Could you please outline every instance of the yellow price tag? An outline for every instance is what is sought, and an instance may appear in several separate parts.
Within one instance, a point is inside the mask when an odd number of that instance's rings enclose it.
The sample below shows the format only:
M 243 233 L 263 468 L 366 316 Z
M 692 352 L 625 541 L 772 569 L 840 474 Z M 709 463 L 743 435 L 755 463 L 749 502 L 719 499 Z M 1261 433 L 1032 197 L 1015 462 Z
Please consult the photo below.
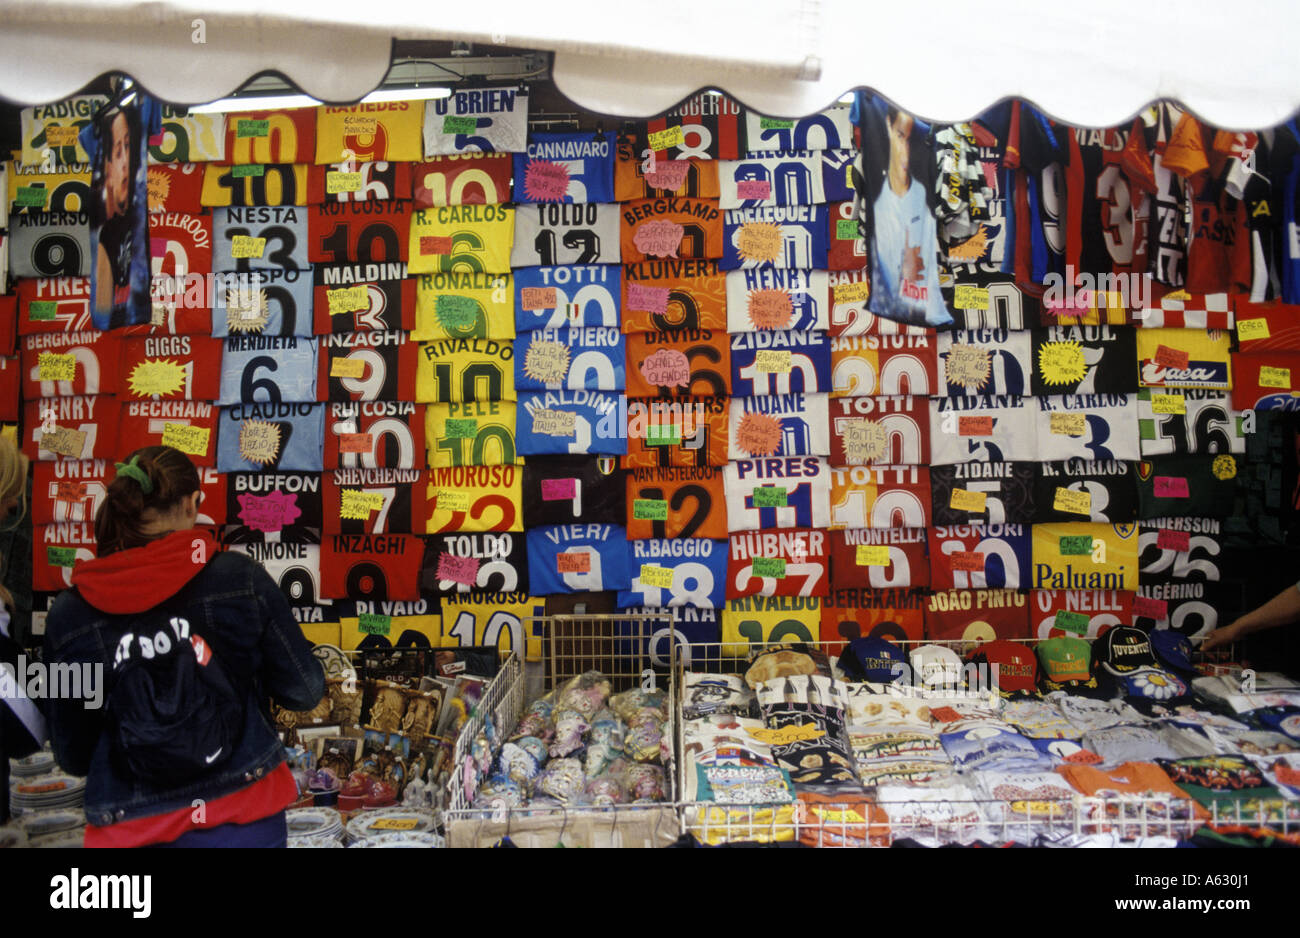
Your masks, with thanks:
M 856 565 L 863 566 L 888 566 L 890 562 L 889 548 L 884 545 L 857 545 L 856 550 Z
M 355 520 L 368 520 L 371 512 L 382 509 L 383 505 L 383 494 L 378 492 L 367 492 L 357 489 L 345 489 L 341 489 L 340 518 Z
M 1262 318 L 1242 320 L 1237 322 L 1237 332 L 1239 340 L 1253 340 L 1270 338 L 1270 334 L 1267 320 Z
M 1152 394 L 1151 399 L 1151 409 L 1154 414 L 1170 414 L 1181 415 L 1186 413 L 1185 397 L 1181 394 Z
M 71 381 L 75 379 L 76 361 L 75 355 L 71 353 L 64 354 L 46 353 L 40 353 L 38 360 L 38 373 L 40 381 Z
M 651 565 L 643 565 L 640 570 L 640 580 L 642 584 L 660 588 L 671 588 L 673 581 L 673 573 L 672 569 Z
M 1050 413 L 1050 432 L 1054 434 L 1072 436 L 1083 436 L 1086 431 L 1086 416 L 1081 413 L 1054 413 Z
M 441 510 L 454 511 L 470 511 L 470 498 L 469 493 L 445 489 L 439 489 L 437 497 L 437 508 Z
M 870 288 L 869 284 L 865 282 L 853 282 L 834 286 L 833 292 L 835 304 L 843 304 L 864 302 L 869 298 Z
M 1291 388 L 1290 369 L 1264 366 L 1259 369 L 1258 382 L 1260 386 L 1287 389 Z
M 1088 516 L 1091 516 L 1091 494 L 1087 491 L 1079 491 L 1058 487 L 1055 491 L 1053 503 L 1053 510 Z
M 326 295 L 329 306 L 329 312 L 330 316 L 346 313 L 365 310 L 369 307 L 368 290 L 365 285 L 327 290 Z
M 373 822 L 368 828 L 372 830 L 412 830 L 416 828 L 419 822 L 417 818 L 382 818 Z
M 354 358 L 336 358 L 331 361 L 330 377 L 360 379 L 365 372 L 365 363 L 362 359 Z
M 791 371 L 791 353 L 787 350 L 761 350 L 756 352 L 754 367 L 756 371 L 768 373 L 787 373 Z
M 263 258 L 267 238 L 258 238 L 242 235 L 234 235 L 231 240 L 231 257 L 236 258 Z
M 161 441 L 162 445 L 174 448 L 190 455 L 203 456 L 207 454 L 210 440 L 210 428 L 185 424 L 165 423 Z
M 989 306 L 989 289 L 971 285 L 956 285 L 954 292 L 954 306 L 959 309 L 972 309 L 987 310 Z
M 335 194 L 360 191 L 362 187 L 362 174 L 358 172 L 351 172 L 331 171 L 326 173 L 326 194 Z
M 647 136 L 651 149 L 659 151 L 676 146 L 681 146 L 684 142 L 684 134 L 681 126 L 676 126 L 657 132 L 652 132 Z
M 981 513 L 985 511 L 987 496 L 986 492 L 972 491 L 962 488 L 955 488 L 951 491 L 949 507 L 953 509 Z

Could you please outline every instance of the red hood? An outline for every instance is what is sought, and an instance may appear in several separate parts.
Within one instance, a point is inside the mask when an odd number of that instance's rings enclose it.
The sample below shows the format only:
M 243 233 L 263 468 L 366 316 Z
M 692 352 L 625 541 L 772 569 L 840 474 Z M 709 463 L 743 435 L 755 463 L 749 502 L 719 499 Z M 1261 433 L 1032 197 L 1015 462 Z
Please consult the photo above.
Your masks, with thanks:
M 121 551 L 76 565 L 71 582 L 89 604 L 104 612 L 117 615 L 142 612 L 153 608 L 181 590 L 219 550 L 216 540 L 207 530 L 189 529 L 173 532 L 160 539 L 142 547 Z M 195 554 L 200 551 L 200 541 L 202 562 L 195 561 Z

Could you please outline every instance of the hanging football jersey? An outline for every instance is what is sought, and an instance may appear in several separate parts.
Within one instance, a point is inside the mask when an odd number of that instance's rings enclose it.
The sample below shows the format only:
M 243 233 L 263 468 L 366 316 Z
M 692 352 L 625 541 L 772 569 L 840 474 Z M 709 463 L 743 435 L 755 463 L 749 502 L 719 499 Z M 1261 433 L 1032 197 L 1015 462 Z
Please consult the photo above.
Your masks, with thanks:
M 22 398 L 27 399 L 58 396 L 112 394 L 119 392 L 119 362 L 121 358 L 121 340 L 119 334 L 90 330 L 79 332 L 24 336 L 21 356 L 22 380 Z
M 1030 637 L 1029 609 L 1025 594 L 1011 589 L 952 589 L 945 592 L 937 592 L 929 597 L 925 613 L 925 637 L 932 641 L 961 641 L 977 643 L 999 640 L 1012 640 Z
M 771 456 L 827 456 L 829 452 L 827 396 L 823 394 L 786 394 L 734 399 L 731 403 L 729 418 L 729 459 L 737 459 Z
M 375 601 L 419 599 L 419 576 L 422 565 L 425 545 L 421 537 L 398 534 L 375 535 L 336 534 L 323 537 L 320 552 L 321 579 L 323 595 L 331 599 L 351 599 Z
M 242 525 L 246 530 L 241 536 L 243 540 L 297 540 L 311 537 L 307 530 L 320 531 L 324 520 L 321 476 L 314 473 L 257 472 L 253 473 L 238 472 L 227 475 L 227 495 L 226 516 L 229 523 Z
M 717 164 L 720 190 L 719 207 L 723 209 L 748 208 L 783 205 L 812 205 L 826 202 L 821 161 L 815 152 L 757 153 L 737 161 L 721 161 Z
M 1139 525 L 1139 575 L 1142 584 L 1176 581 L 1221 581 L 1220 559 L 1224 548 L 1223 524 L 1219 519 L 1195 517 L 1169 517 L 1144 520 Z
M 1236 479 L 1240 466 L 1236 457 L 1228 454 L 1214 456 L 1184 455 L 1162 456 L 1137 464 L 1139 519 L 1194 516 L 1199 517 L 1224 518 L 1232 516 Z
M 1229 363 L 1231 335 L 1228 331 L 1207 332 L 1190 329 L 1145 329 L 1137 330 L 1137 355 L 1141 386 L 1154 387 L 1230 389 L 1232 385 Z
M 593 524 L 573 524 L 529 529 L 526 534 L 529 565 L 530 590 L 537 595 L 590 591 L 631 589 L 630 552 L 625 529 L 621 526 Z
M 1135 460 L 1140 457 L 1136 394 L 1069 394 L 1028 399 L 1035 405 L 1037 460 L 1083 459 L 1088 460 Z
M 701 538 L 683 539 L 634 540 L 630 542 L 630 589 L 619 591 L 617 601 L 619 609 L 631 607 L 649 607 L 653 608 L 691 606 L 696 608 L 719 609 L 724 607 L 728 576 L 728 541 Z
M 64 522 L 62 523 L 34 526 L 32 534 L 32 589 L 38 591 L 60 591 L 72 587 L 71 578 L 75 564 L 93 559 L 98 555 L 93 522 Z
M 653 159 L 635 155 L 632 137 L 621 137 L 619 143 L 614 173 L 614 202 L 629 202 L 641 199 L 672 196 L 713 199 L 719 196 L 718 162 L 705 158 L 674 158 L 666 156 L 660 151 L 656 152 Z
M 564 456 L 537 457 L 528 460 L 523 469 L 523 489 L 524 519 L 528 527 L 584 521 L 599 523 L 623 524 L 626 518 L 625 503 L 625 473 L 617 467 L 617 461 L 606 457 Z
M 939 397 L 930 399 L 931 464 L 944 465 L 975 460 L 1032 462 L 1039 458 L 1037 444 L 1035 398 L 1010 395 L 981 395 L 962 397 Z
M 831 339 L 832 397 L 853 397 L 904 394 L 922 396 L 938 393 L 938 365 L 935 333 L 925 334 L 875 334 L 842 336 Z
M 626 473 L 626 528 L 630 539 L 690 538 L 726 539 L 728 533 L 728 510 L 723 469 L 719 467 L 630 468 Z
M 511 274 L 490 274 L 478 272 L 441 272 L 417 276 L 416 324 L 411 338 L 421 340 L 450 338 L 461 339 L 470 338 L 511 339 L 515 336 L 514 319 L 514 294 Z
M 891 589 L 836 588 L 831 590 L 823 605 L 819 639 L 823 643 L 850 642 L 864 637 L 879 638 L 894 642 L 905 641 L 921 642 L 924 636 L 925 606 L 928 601 L 923 590 Z M 826 649 L 828 654 L 837 652 L 833 645 Z
M 1136 524 L 1105 524 L 1082 522 L 1033 525 L 1033 576 L 1020 584 L 1021 588 L 1064 590 L 1080 589 L 1134 591 L 1139 581 L 1138 562 L 1138 529 Z
M 149 159 L 151 163 L 194 163 L 224 160 L 225 154 L 227 115 L 223 113 L 190 113 L 188 108 L 163 104 L 162 109 L 162 124 L 160 133 L 149 140 Z
M 218 408 L 205 401 L 165 400 L 123 400 L 120 410 L 117 449 L 120 454 L 127 454 L 143 447 L 165 445 L 183 451 L 196 466 L 214 466 L 216 462 Z
M 25 164 L 14 161 L 3 163 L 3 174 L 6 178 L 5 203 L 0 210 L 0 220 L 8 226 L 8 215 L 29 214 L 41 212 L 85 212 L 89 210 L 90 201 L 91 167 L 89 163 L 55 166 L 47 164 Z
M 425 438 L 427 442 L 429 467 L 510 465 L 518 462 L 515 443 L 516 405 L 511 401 L 499 402 L 468 402 L 427 405 Z
M 329 202 L 307 209 L 307 258 L 314 263 L 394 263 L 406 260 L 408 249 L 415 256 L 416 249 L 425 247 L 422 237 L 418 239 L 414 234 L 413 214 L 409 202 L 393 200 L 339 203 Z M 453 253 L 450 245 L 447 251 L 421 251 L 421 261 L 407 266 L 411 273 L 445 268 L 431 268 L 429 255 Z M 455 237 L 462 230 L 458 228 L 452 236 L 453 245 L 466 239 Z M 430 212 L 459 210 L 445 208 L 426 210 Z M 420 230 L 430 233 L 436 230 L 426 227 Z M 417 219 L 424 213 L 414 213 Z
M 605 455 L 618 455 L 627 453 L 626 414 L 626 399 L 622 394 L 580 390 L 559 390 L 540 392 L 519 391 L 517 439 L 519 456 L 577 453 Z
M 421 159 L 425 101 L 420 100 L 360 103 L 350 107 L 322 107 L 317 109 L 315 152 L 314 162 L 321 164 L 335 162 L 342 159 L 371 160 L 413 161 Z
M 928 587 L 930 582 L 927 533 L 925 529 L 888 528 L 884 529 L 849 529 L 829 531 L 831 574 L 836 590 L 846 587 L 879 589 L 915 587 Z
M 1219 608 L 1231 608 L 1232 604 L 1239 601 L 1237 590 L 1214 583 L 1192 582 L 1152 583 L 1143 582 L 1138 588 L 1132 607 L 1132 625 L 1147 632 L 1168 628 L 1186 637 L 1195 646 L 1204 641 L 1218 626 Z
M 209 163 L 204 165 L 200 202 L 205 207 L 249 206 L 304 206 L 309 202 L 308 166 L 288 163 L 232 166 L 224 164 Z
M 877 463 L 897 465 L 925 465 L 929 463 L 930 437 L 928 400 L 922 396 L 895 395 L 879 397 L 830 398 L 829 403 L 829 461 L 832 466 L 850 466 Z
M 1300 381 L 1300 353 L 1282 352 L 1267 352 L 1252 354 L 1233 354 L 1234 385 L 1231 394 L 1232 407 L 1238 411 L 1261 410 L 1293 410 L 1300 406 L 1293 390 Z
M 826 530 L 789 530 L 731 534 L 726 561 L 726 595 L 731 599 L 754 595 L 773 596 L 826 596 L 829 586 L 830 572 Z
M 699 92 L 663 116 L 635 124 L 630 145 L 634 156 L 639 159 L 646 158 L 646 148 L 658 159 L 683 159 L 691 157 L 702 159 L 736 159 L 740 154 L 741 115 L 744 111 L 738 102 L 726 96 L 708 92 Z
M 79 95 L 49 104 L 23 108 L 20 113 L 21 162 L 26 165 L 41 165 L 48 149 L 57 166 L 89 162 L 88 156 L 80 144 L 77 133 L 109 101 L 105 95 Z
M 614 201 L 614 178 L 615 134 L 611 133 L 530 133 L 525 153 L 514 154 L 513 176 L 520 184 L 515 191 L 515 200 L 520 203 L 545 202 L 590 203 L 609 203 Z
M 1029 595 L 1029 606 L 1031 637 L 1041 639 L 1064 637 L 1095 639 L 1110 628 L 1130 625 L 1133 616 L 1134 594 L 1113 590 L 1032 590 Z
M 853 146 L 853 128 L 847 107 L 832 107 L 809 116 L 792 120 L 764 117 L 753 111 L 745 112 L 745 153 L 749 154 L 774 151 L 845 149 Z
M 118 432 L 119 400 L 111 395 L 91 395 L 27 400 L 23 406 L 23 451 L 30 461 L 57 459 L 63 457 L 78 459 L 93 459 L 115 457 Z
M 731 360 L 729 339 L 725 332 L 704 329 L 628 334 L 625 345 L 627 362 L 632 363 L 626 373 L 628 395 L 634 397 L 669 397 L 710 396 L 725 397 L 731 394 Z
M 827 528 L 831 526 L 831 471 L 825 458 L 810 457 L 776 457 L 729 462 L 723 470 L 729 531 L 769 530 L 776 528 Z
M 1273 302 L 1267 303 L 1253 303 L 1239 297 L 1235 304 L 1235 327 L 1239 353 L 1255 353 L 1269 351 L 1300 351 L 1300 306 Z
M 757 648 L 779 642 L 813 642 L 820 633 L 823 599 L 819 597 L 752 596 L 727 601 L 721 620 L 721 654 L 726 657 L 744 658 Z
M 227 116 L 227 134 L 224 159 L 228 164 L 310 164 L 315 162 L 317 107 L 245 112 Z
M 313 264 L 314 289 L 313 294 L 314 330 L 316 334 L 408 330 L 413 327 L 416 317 L 416 281 L 423 278 L 406 278 L 406 264 L 400 263 L 387 264 Z
M 974 524 L 1030 524 L 1035 518 L 1035 463 L 974 461 L 944 466 L 933 466 L 930 470 L 933 522 L 939 526 Z
M 542 203 L 534 205 L 522 205 L 517 209 L 512 249 L 509 255 L 509 266 L 517 267 L 619 263 L 621 259 L 619 236 L 619 205 L 588 203 L 582 204 Z
M 322 529 L 325 534 L 343 533 L 352 534 L 423 533 L 427 527 L 426 506 L 426 477 L 423 471 L 415 469 L 372 468 L 327 469 L 322 475 L 321 509 L 323 514 Z
M 1123 461 L 1088 461 L 1075 459 L 1061 462 L 1043 462 L 1035 464 L 1033 522 L 1072 522 L 1086 519 L 1095 522 L 1124 523 L 1136 521 L 1137 515 L 1135 463 Z M 1058 500 L 1057 489 L 1073 493 L 1086 493 L 1087 500 L 1068 494 Z
M 291 336 L 232 336 L 224 339 L 221 387 L 217 402 L 224 404 L 243 402 L 305 402 L 317 400 L 317 345 L 314 339 Z
M 434 643 L 441 640 L 440 604 L 436 597 L 414 600 L 340 600 L 331 604 L 334 616 L 339 620 L 339 648 L 346 652 L 361 651 L 360 667 L 368 673 L 387 676 L 394 680 L 410 680 L 419 670 L 419 654 L 430 660 Z
M 7 243 L 10 276 L 16 278 L 43 278 L 88 276 L 90 271 L 90 217 L 88 212 L 41 212 L 26 214 L 17 214 L 9 219 L 9 236 Z
M 789 270 L 770 267 L 762 267 L 748 270 L 729 272 L 726 276 L 727 298 L 727 330 L 732 333 L 772 330 L 826 330 L 828 323 L 828 282 L 826 272 Z
M 255 471 L 268 467 L 286 471 L 305 472 L 318 472 L 322 470 L 322 453 L 324 430 L 325 406 L 305 403 L 246 403 L 222 408 L 219 420 L 217 469 L 222 472 Z
M 427 475 L 426 508 L 428 515 L 427 533 L 455 532 L 523 531 L 522 472 L 514 465 L 490 467 L 455 467 L 430 469 Z
M 425 157 L 464 152 L 523 152 L 526 144 L 528 109 L 528 87 L 492 88 L 453 90 L 451 97 L 427 100 L 424 111 L 423 133 Z
M 152 212 L 149 217 L 151 269 L 155 278 L 162 276 L 180 281 L 170 293 L 183 292 L 183 281 L 187 274 L 207 274 L 213 271 L 212 217 L 174 212 Z
M 24 335 L 38 333 L 83 331 L 92 328 L 89 312 L 89 279 L 85 277 L 69 277 L 43 278 L 18 279 L 14 286 L 18 299 L 17 334 Z
M 436 206 L 415 211 L 409 221 L 408 271 L 413 274 L 434 272 L 464 274 L 508 273 L 511 266 L 511 244 L 515 237 L 516 210 L 507 206 L 491 205 Z
M 1090 274 L 1124 275 L 1145 273 L 1147 260 L 1146 223 L 1149 210 L 1143 203 L 1147 197 L 1139 185 L 1131 185 L 1122 160 L 1130 132 L 1122 127 L 1112 128 L 1072 128 L 1066 135 L 1071 154 L 1065 165 L 1067 201 L 1067 263 L 1080 271 Z
M 566 327 L 538 330 L 520 334 L 514 341 L 514 385 L 521 390 L 588 390 L 621 391 L 626 387 L 624 336 L 617 326 L 601 327 Z
M 622 259 L 628 263 L 646 262 L 663 259 L 684 260 L 718 259 L 723 257 L 723 215 L 715 200 L 670 197 L 635 200 L 620 206 L 620 238 Z
M 246 334 L 294 336 L 307 337 L 314 335 L 313 298 L 313 274 L 306 270 L 257 270 L 247 273 L 227 273 L 212 277 L 211 333 L 216 336 L 232 336 Z
M 31 494 L 31 518 L 35 525 L 65 522 L 93 522 L 106 496 L 107 488 L 117 473 L 111 460 L 85 460 L 61 459 L 48 462 L 38 462 L 33 465 L 33 480 Z
M 442 597 L 441 647 L 476 646 L 496 646 L 502 661 L 514 650 L 528 662 L 542 661 L 542 634 L 545 624 L 541 621 L 524 621 L 529 617 L 540 617 L 546 614 L 545 600 L 522 593 L 494 593 L 472 592 L 468 594 L 451 593 Z
M 513 164 L 512 155 L 505 153 L 486 153 L 482 154 L 452 154 L 415 165 L 413 169 L 413 194 L 417 208 L 448 205 L 508 203 L 512 201 L 511 183 Z
M 178 214 L 196 216 L 202 213 L 202 187 L 204 175 L 203 165 L 197 163 L 177 163 L 164 165 L 151 165 L 147 172 L 147 182 L 150 213 Z
M 866 467 L 836 468 L 830 471 L 830 527 L 836 529 L 873 528 L 922 528 L 930 526 L 931 485 L 929 468 L 924 466 L 877 466 Z
M 516 328 L 518 332 L 542 329 L 558 329 L 565 326 L 580 327 L 620 327 L 621 269 L 618 265 L 587 265 L 583 266 L 520 268 L 514 275 Z
M 405 332 L 371 332 L 329 335 L 321 338 L 318 386 L 326 389 L 325 397 L 332 401 L 417 400 L 417 344 L 411 341 Z
M 730 399 L 723 397 L 681 398 L 668 401 L 660 399 L 629 399 L 627 407 L 627 431 L 628 453 L 620 458 L 623 467 L 722 466 L 728 461 Z
M 830 341 L 824 332 L 768 331 L 737 334 L 730 337 L 732 394 L 736 397 L 777 394 L 830 392 L 831 374 Z
M 868 267 L 866 244 L 852 201 L 830 202 L 828 214 L 828 245 L 827 268 L 833 271 L 854 271 L 866 274 Z
M 308 209 L 293 206 L 244 208 L 236 207 L 215 209 L 212 214 L 212 227 L 214 246 L 212 264 L 215 271 L 247 271 L 253 269 L 308 270 Z
M 793 206 L 727 210 L 723 219 L 723 249 L 721 267 L 726 270 L 755 267 L 766 264 L 787 268 L 826 269 L 828 256 L 828 210 L 825 205 L 813 206 Z
M 1228 392 L 1188 389 L 1172 393 L 1163 393 L 1158 389 L 1143 388 L 1137 392 L 1138 419 L 1141 453 L 1142 457 L 1176 453 L 1216 454 L 1221 453 L 1245 453 L 1246 445 L 1241 412 L 1233 410 Z
M 1033 333 L 1027 330 L 1012 331 L 1003 329 L 942 333 L 938 337 L 937 351 L 938 395 L 955 396 L 971 394 L 1026 394 L 1030 387 L 1030 376 L 1033 371 L 1032 343 Z
M 406 402 L 384 400 L 352 403 L 329 403 L 324 444 L 325 465 L 329 468 L 423 468 L 426 448 L 425 433 L 426 422 L 423 405 Z
M 504 340 L 456 338 L 420 343 L 418 349 L 414 400 L 424 402 L 448 402 L 516 400 L 516 388 L 513 344 Z
M 1101 325 L 1097 326 L 1059 326 L 1032 330 L 1032 393 L 1036 395 L 1075 393 L 1129 393 L 1137 390 L 1137 376 L 1133 364 L 1136 359 L 1136 330 L 1127 327 Z
M 276 583 L 290 604 L 296 607 L 314 605 L 325 600 L 322 589 L 321 568 L 321 549 L 318 536 L 309 531 L 310 541 L 297 536 L 292 540 L 225 540 L 222 548 L 243 553 L 261 565 Z M 226 532 L 230 534 L 243 530 L 227 528 Z
M 622 327 L 625 333 L 707 330 L 725 331 L 727 327 L 726 275 L 720 271 L 717 260 L 653 260 L 624 265 Z
M 421 594 L 468 594 L 472 591 L 509 592 L 528 592 L 528 567 L 526 543 L 522 535 L 507 533 L 458 533 L 425 537 L 426 549 L 420 579 Z
M 931 585 L 935 590 L 996 589 L 1024 589 L 1030 585 L 1031 540 L 1029 526 L 1014 524 L 935 527 L 929 530 L 929 553 L 931 561 Z
M 350 161 L 329 163 L 310 167 L 308 175 L 308 203 L 312 205 L 371 201 L 404 200 L 412 198 L 412 163 L 381 160 L 361 162 Z

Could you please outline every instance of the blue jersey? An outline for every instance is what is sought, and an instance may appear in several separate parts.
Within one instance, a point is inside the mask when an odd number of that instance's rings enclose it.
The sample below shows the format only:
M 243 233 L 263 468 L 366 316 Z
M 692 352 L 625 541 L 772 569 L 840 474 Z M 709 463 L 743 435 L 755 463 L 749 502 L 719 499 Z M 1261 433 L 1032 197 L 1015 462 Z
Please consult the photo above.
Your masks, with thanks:
M 717 609 L 724 607 L 727 567 L 728 541 L 699 538 L 637 540 L 631 542 L 631 589 L 619 591 L 617 599 L 619 609 L 634 606 L 663 607 L 689 606 Z M 666 577 L 665 570 L 671 573 L 671 586 L 655 585 Z
M 607 264 L 521 268 L 514 271 L 516 329 L 521 332 L 539 329 L 553 329 L 565 326 L 595 326 L 618 327 L 621 321 L 621 265 Z
M 515 386 L 517 390 L 589 390 L 622 391 L 626 386 L 624 335 L 617 326 L 609 327 L 566 327 L 521 333 L 514 341 Z
M 526 153 L 516 153 L 514 157 L 514 196 L 517 203 L 548 202 L 589 203 L 614 203 L 615 133 L 529 133 Z
M 519 392 L 516 419 L 516 442 L 518 456 L 530 456 L 551 454 L 582 453 L 602 455 L 625 455 L 627 451 L 627 408 L 625 395 L 583 390 L 565 390 L 540 392 Z
M 247 271 L 255 269 L 311 270 L 307 252 L 308 243 L 307 210 L 304 206 L 286 206 L 230 207 L 212 209 L 213 250 L 212 267 L 213 271 Z
M 323 468 L 325 405 L 300 403 L 246 403 L 221 408 L 218 430 L 217 467 L 219 472 L 254 472 L 272 468 L 292 472 L 322 472 Z
M 291 336 L 253 336 L 229 336 L 224 343 L 219 403 L 226 404 L 257 402 L 313 402 L 317 400 L 317 363 L 318 345 L 314 338 Z
M 629 546 L 624 527 L 615 525 L 576 524 L 533 528 L 526 532 L 530 590 L 534 595 L 630 589 L 631 584 L 629 565 Z
M 831 388 L 831 345 L 824 332 L 765 331 L 730 335 L 731 349 L 731 396 L 744 397 L 773 394 L 830 392 Z
M 313 317 L 313 275 L 311 271 L 289 270 L 257 270 L 249 272 L 217 274 L 213 276 L 210 301 L 212 305 L 212 334 L 219 337 L 250 334 L 311 336 L 315 333 Z
M 768 151 L 783 151 L 840 149 L 853 147 L 853 125 L 850 119 L 850 108 L 832 107 L 818 113 L 792 120 L 767 118 L 754 111 L 745 113 L 745 152 L 750 154 Z
M 617 630 L 622 639 L 616 645 L 618 655 L 639 655 L 647 653 L 643 636 L 646 631 L 650 632 L 648 655 L 651 663 L 656 668 L 670 667 L 673 645 L 678 646 L 678 658 L 688 664 L 691 660 L 693 645 L 713 645 L 712 656 L 716 659 L 721 638 L 719 611 L 711 608 L 705 609 L 692 606 L 669 607 L 628 607 L 623 610 L 629 615 L 644 614 L 671 614 L 671 623 L 646 623 L 621 618 L 617 620 Z M 703 659 L 705 649 L 700 649 L 697 654 Z
M 756 267 L 766 263 L 779 267 L 809 269 L 826 269 L 828 258 L 828 207 L 824 205 L 770 206 L 726 211 L 724 217 L 724 252 L 719 267 L 726 270 Z M 775 253 L 767 254 L 761 239 L 753 239 L 760 245 L 758 253 L 742 258 L 741 250 L 750 240 L 744 228 L 752 224 L 777 226 L 780 233 L 779 245 Z

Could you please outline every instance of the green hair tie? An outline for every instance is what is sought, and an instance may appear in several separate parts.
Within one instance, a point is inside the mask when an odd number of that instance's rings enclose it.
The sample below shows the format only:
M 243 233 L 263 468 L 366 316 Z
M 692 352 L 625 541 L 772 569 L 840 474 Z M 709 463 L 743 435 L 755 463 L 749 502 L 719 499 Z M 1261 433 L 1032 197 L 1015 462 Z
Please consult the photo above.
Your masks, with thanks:
M 137 453 L 128 463 L 115 463 L 118 477 L 125 476 L 134 480 L 138 483 L 146 496 L 153 493 L 153 485 L 147 473 L 138 465 L 139 457 Z

